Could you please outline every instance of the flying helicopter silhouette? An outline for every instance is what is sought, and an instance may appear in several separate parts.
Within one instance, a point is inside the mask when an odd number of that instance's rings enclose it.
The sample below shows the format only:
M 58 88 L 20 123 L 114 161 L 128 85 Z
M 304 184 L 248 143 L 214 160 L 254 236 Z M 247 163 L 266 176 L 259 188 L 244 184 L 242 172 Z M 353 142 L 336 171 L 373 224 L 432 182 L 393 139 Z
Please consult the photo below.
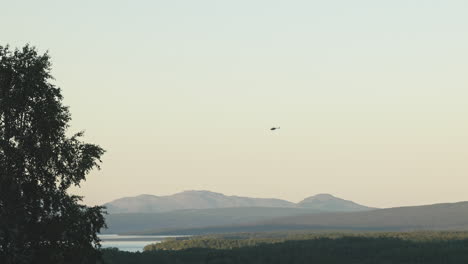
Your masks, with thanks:
M 277 130 L 281 128 L 279 127 L 273 127 L 269 129 L 272 131 Z

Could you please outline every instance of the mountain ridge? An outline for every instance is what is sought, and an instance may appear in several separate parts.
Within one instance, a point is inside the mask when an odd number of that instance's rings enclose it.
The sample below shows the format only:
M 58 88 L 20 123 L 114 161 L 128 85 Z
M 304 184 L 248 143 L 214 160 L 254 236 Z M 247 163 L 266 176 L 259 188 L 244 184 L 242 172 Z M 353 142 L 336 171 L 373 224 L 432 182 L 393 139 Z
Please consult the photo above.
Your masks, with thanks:
M 241 207 L 258 207 L 281 208 L 306 208 L 332 212 L 339 211 L 362 211 L 375 209 L 375 208 L 364 206 L 351 201 L 342 199 L 329 194 L 320 194 L 308 197 L 298 203 L 296 203 L 276 198 L 256 198 L 232 195 L 228 196 L 221 193 L 203 190 L 188 190 L 174 194 L 163 196 L 159 196 L 147 194 L 143 194 L 131 197 L 123 197 L 104 204 L 109 214 L 134 213 L 157 213 L 174 211 L 178 210 L 195 209 L 230 208 Z
M 278 232 L 298 230 L 307 231 L 388 231 L 464 231 L 468 230 L 468 201 L 463 202 L 431 204 L 429 205 L 397 207 L 356 212 L 333 212 L 309 214 L 295 215 L 284 217 L 273 218 L 262 222 L 262 220 L 250 223 L 243 223 L 235 225 L 213 226 L 208 226 L 204 227 L 157 230 L 146 232 L 143 234 L 160 235 L 164 235 L 168 234 L 175 235 L 179 234 L 192 235 L 197 235 L 223 233 L 262 232 Z
M 339 212 L 360 211 L 376 209 L 358 204 L 352 201 L 339 198 L 327 193 L 323 193 L 308 197 L 297 203 L 297 207 L 304 208 L 316 209 L 316 210 L 332 212 L 336 211 Z
M 110 234 L 132 233 L 133 234 L 143 233 L 149 230 L 166 230 L 184 228 L 200 228 L 208 226 L 221 226 L 228 225 L 245 224 L 254 222 L 265 221 L 282 217 L 297 215 L 305 215 L 322 212 L 313 209 L 303 208 L 248 207 L 235 207 L 233 208 L 190 209 L 188 209 L 157 213 L 133 213 L 111 214 L 106 215 L 106 221 L 108 228 L 102 231 L 105 233 Z

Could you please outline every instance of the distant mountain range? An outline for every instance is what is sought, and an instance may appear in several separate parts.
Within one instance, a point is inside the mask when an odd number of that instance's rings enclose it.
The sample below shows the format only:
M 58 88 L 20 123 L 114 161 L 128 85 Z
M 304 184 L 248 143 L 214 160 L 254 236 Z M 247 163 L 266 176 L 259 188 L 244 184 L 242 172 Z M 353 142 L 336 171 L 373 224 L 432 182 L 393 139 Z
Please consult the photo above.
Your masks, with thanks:
M 165 234 L 178 235 L 176 234 L 193 235 L 223 233 L 262 232 L 279 232 L 299 230 L 302 231 L 336 231 L 340 230 L 349 231 L 427 231 L 431 230 L 464 231 L 468 230 L 468 202 L 461 202 L 457 203 L 451 203 L 420 206 L 403 207 L 391 208 L 357 212 L 346 212 L 324 213 L 306 214 L 275 218 L 268 220 L 249 223 L 241 223 L 232 225 L 214 226 L 210 226 L 195 228 L 163 229 L 144 232 L 141 234 L 167 235 Z
M 248 197 L 232 196 L 227 196 L 223 194 L 207 191 L 185 191 L 173 195 L 165 196 L 143 195 L 121 198 L 105 204 L 108 213 L 112 214 L 133 213 L 158 213 L 190 209 L 204 209 L 227 208 L 252 207 L 285 208 L 306 208 L 326 212 L 337 212 L 362 211 L 374 209 L 327 194 L 321 194 L 309 197 L 296 204 L 291 202 L 279 199 L 252 198 Z
M 370 210 L 375 209 L 326 194 L 321 194 L 309 197 L 296 204 L 285 200 L 231 196 L 208 191 L 185 191 L 174 195 L 166 196 L 142 195 L 134 197 L 121 198 L 106 204 L 109 215 L 106 216 L 106 221 L 109 228 L 103 233 L 122 233 L 129 232 L 138 233 L 157 230 L 170 230 L 182 228 L 198 228 L 210 226 L 238 225 L 270 220 L 282 217 L 303 215 L 328 212 L 353 212 Z
M 381 231 L 432 230 L 468 230 L 468 202 L 452 203 L 380 209 L 368 207 L 327 194 L 321 194 L 306 198 L 298 204 L 278 199 L 266 199 L 232 196 L 206 191 L 186 191 L 168 196 L 143 195 L 118 199 L 109 203 L 105 204 L 109 213 L 105 218 L 109 228 L 102 233 L 154 234 L 163 235 L 184 234 L 188 235 L 221 233 L 305 230 L 311 231 L 322 230 L 358 230 Z
M 178 229 L 193 228 L 201 228 L 209 226 L 219 226 L 247 224 L 270 220 L 282 217 L 305 215 L 319 212 L 313 209 L 302 208 L 248 207 L 232 207 L 230 208 L 200 209 L 190 209 L 156 213 L 136 213 L 110 214 L 106 216 L 106 221 L 109 228 L 102 231 L 109 234 L 122 233 L 131 233 L 133 234 L 151 232 L 160 232 Z

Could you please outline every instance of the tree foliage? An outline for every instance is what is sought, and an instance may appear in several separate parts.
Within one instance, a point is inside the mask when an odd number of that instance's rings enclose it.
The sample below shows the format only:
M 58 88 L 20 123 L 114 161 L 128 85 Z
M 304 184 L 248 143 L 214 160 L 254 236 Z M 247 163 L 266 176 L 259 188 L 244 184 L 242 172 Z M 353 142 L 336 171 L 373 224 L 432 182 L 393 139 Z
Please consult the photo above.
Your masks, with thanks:
M 4 47 L 0 46 L 0 263 L 93 263 L 99 256 L 99 240 L 96 234 L 105 225 L 102 206 L 88 207 L 80 204 L 81 197 L 67 194 L 67 190 L 72 186 L 78 186 L 85 178 L 88 172 L 95 167 L 99 168 L 100 158 L 104 151 L 101 147 L 83 142 L 81 132 L 69 137 L 66 132 L 71 118 L 68 108 L 62 104 L 61 89 L 52 84 L 50 57 L 47 53 L 39 54 L 35 48 L 27 45 L 21 49 L 12 51 L 8 46 Z
M 341 233 L 298 235 L 289 238 L 235 239 L 211 238 L 196 238 L 185 240 L 171 240 L 163 248 L 155 247 L 149 248 L 143 252 L 125 252 L 114 249 L 103 249 L 105 263 L 114 264 L 122 264 L 126 263 L 143 264 L 157 263 L 162 264 L 182 263 L 187 264 L 229 263 L 248 264 L 284 264 L 307 264 L 311 263 L 330 264 L 372 264 L 376 263 L 395 264 L 449 264 L 468 263 L 468 232 L 415 232 L 413 233 Z
M 194 248 L 221 249 L 230 249 L 248 247 L 270 244 L 283 243 L 289 241 L 298 241 L 315 240 L 324 238 L 331 239 L 353 238 L 390 239 L 396 239 L 404 241 L 410 241 L 419 243 L 423 242 L 444 241 L 468 240 L 468 231 L 424 231 L 402 232 L 327 232 L 306 233 L 307 231 L 300 232 L 294 231 L 289 232 L 255 233 L 223 234 L 199 236 L 187 237 L 180 237 L 167 239 L 161 242 L 149 244 L 144 247 L 144 251 L 152 251 L 169 250 L 173 251 L 190 249 Z

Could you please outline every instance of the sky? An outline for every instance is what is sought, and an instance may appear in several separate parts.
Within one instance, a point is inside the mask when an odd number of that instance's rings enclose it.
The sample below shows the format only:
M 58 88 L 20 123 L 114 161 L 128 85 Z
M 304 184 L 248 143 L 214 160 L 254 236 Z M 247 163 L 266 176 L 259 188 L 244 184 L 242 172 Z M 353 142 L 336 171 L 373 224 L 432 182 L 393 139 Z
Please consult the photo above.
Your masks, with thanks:
M 167 195 L 186 190 L 208 190 L 231 195 L 284 199 L 295 202 L 319 193 L 327 193 L 373 207 L 388 207 L 462 201 L 468 201 L 468 46 L 468 0 L 353 0 L 302 1 L 252 0 L 223 1 L 217 0 L 188 0 L 158 1 L 151 0 L 13 1 L 1 0 L 0 44 L 21 47 L 28 42 L 42 52 L 48 51 L 52 59 L 52 73 L 72 114 L 70 133 L 85 130 L 85 141 L 100 144 L 106 151 L 101 170 L 94 170 L 74 193 L 84 196 L 84 202 L 89 205 L 102 204 L 117 198 L 142 194 Z M 270 131 L 271 126 L 281 126 L 280 130 Z

